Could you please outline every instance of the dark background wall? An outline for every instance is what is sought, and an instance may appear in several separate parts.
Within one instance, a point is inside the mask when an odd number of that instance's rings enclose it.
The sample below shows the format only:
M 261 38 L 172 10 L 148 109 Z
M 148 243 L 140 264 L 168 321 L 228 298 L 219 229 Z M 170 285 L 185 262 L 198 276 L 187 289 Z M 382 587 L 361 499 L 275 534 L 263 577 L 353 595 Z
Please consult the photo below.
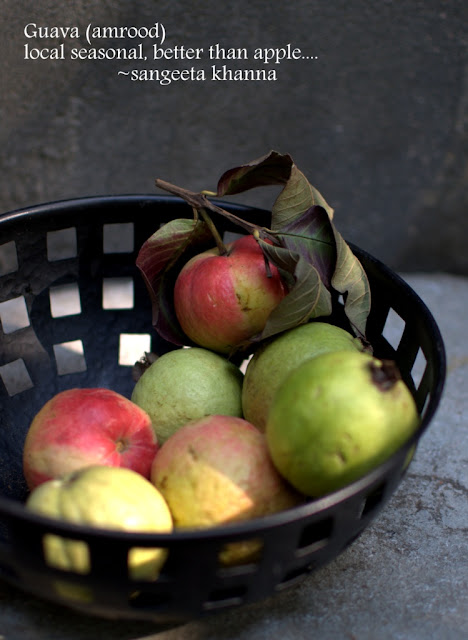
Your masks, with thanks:
M 335 209 L 335 223 L 343 235 L 399 270 L 443 270 L 468 275 L 468 55 L 468 12 L 466 0 L 353 1 L 297 0 L 279 3 L 263 0 L 219 2 L 92 0 L 69 3 L 54 1 L 3 0 L 1 4 L 0 70 L 0 212 L 47 201 L 84 195 L 130 193 L 155 193 L 154 178 L 159 177 L 194 190 L 213 188 L 224 170 L 259 157 L 272 149 L 289 154 Z M 207 47 L 217 43 L 226 48 L 248 48 L 250 60 L 238 61 L 154 61 L 150 39 L 144 41 L 148 61 L 70 60 L 71 47 L 89 47 L 83 35 L 87 25 L 151 27 L 156 21 L 166 28 L 164 47 Z M 206 70 L 206 81 L 175 82 L 164 87 L 154 81 L 134 81 L 117 70 L 193 67 Z M 210 81 L 212 63 L 233 68 L 276 68 L 277 80 L 260 82 Z M 319 58 L 265 65 L 250 58 L 255 48 L 282 48 L 288 44 L 301 48 L 303 55 Z M 79 27 L 80 40 L 68 38 L 25 38 L 24 29 L 29 22 L 42 27 Z M 24 60 L 26 43 L 32 48 L 66 47 L 66 60 Z M 264 188 L 235 199 L 269 208 L 277 194 Z M 95 40 L 94 47 L 131 47 L 142 41 L 138 40 Z

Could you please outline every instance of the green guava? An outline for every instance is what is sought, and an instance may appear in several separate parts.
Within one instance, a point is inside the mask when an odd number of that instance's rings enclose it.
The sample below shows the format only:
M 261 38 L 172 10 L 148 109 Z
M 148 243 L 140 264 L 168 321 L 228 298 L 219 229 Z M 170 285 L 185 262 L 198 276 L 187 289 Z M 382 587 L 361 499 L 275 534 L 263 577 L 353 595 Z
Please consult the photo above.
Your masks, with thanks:
M 163 355 L 150 365 L 136 383 L 131 397 L 132 401 L 146 411 L 149 415 L 158 440 L 161 444 L 181 426 L 192 420 L 215 414 L 242 417 L 242 392 L 243 374 L 238 367 L 224 357 L 206 349 L 194 347 L 173 350 Z
M 264 432 L 266 425 L 268 412 L 277 390 L 282 382 L 290 372 L 305 361 L 311 358 L 326 352 L 342 350 L 358 351 L 364 349 L 362 341 L 354 337 L 347 331 L 337 326 L 324 322 L 315 321 L 298 326 L 283 333 L 264 344 L 256 352 L 249 362 L 246 369 L 242 393 L 242 405 L 245 419 Z
M 377 359 L 369 354 L 357 351 L 343 351 L 323 354 L 302 364 L 289 375 L 278 390 L 269 414 L 266 431 L 267 442 L 273 462 L 282 475 L 297 489 L 308 496 L 318 497 L 340 488 L 359 478 L 382 462 L 399 449 L 419 427 L 420 419 L 413 396 L 401 377 L 395 363 Z

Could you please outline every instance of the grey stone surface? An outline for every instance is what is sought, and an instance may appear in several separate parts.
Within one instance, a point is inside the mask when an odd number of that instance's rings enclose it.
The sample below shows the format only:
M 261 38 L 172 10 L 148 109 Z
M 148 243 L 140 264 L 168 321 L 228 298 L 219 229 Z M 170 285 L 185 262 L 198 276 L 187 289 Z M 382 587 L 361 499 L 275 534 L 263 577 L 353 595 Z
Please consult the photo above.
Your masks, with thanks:
M 214 187 L 222 171 L 258 157 L 272 149 L 291 154 L 296 163 L 336 209 L 336 224 L 344 236 L 399 270 L 436 269 L 468 275 L 467 240 L 468 76 L 467 72 L 468 6 L 464 0 L 397 2 L 300 0 L 273 4 L 267 0 L 239 0 L 234 3 L 176 1 L 160 3 L 144 0 L 130 4 L 124 0 L 79 0 L 74 2 L 3 0 L 1 13 L 0 170 L 0 212 L 56 199 L 98 194 L 153 191 L 156 176 L 195 190 Z M 207 47 L 218 42 L 223 48 L 248 48 L 249 60 L 152 61 L 70 60 L 67 54 L 72 47 L 89 47 L 83 35 L 86 26 L 152 26 L 156 21 L 164 25 L 168 36 L 163 46 Z M 230 82 L 209 80 L 212 62 L 234 69 L 266 67 L 251 57 L 255 48 L 284 48 L 289 44 L 318 59 L 290 61 L 267 65 L 278 73 L 276 82 Z M 206 71 L 207 81 L 176 82 L 164 87 L 153 81 L 137 82 L 116 74 L 119 69 L 179 69 L 192 67 Z M 24 29 L 29 22 L 41 27 L 79 27 L 81 39 L 25 38 Z M 66 44 L 65 60 L 24 60 L 24 48 L 51 48 Z M 266 190 L 239 199 L 269 208 L 274 197 Z M 136 40 L 94 40 L 94 47 L 131 47 Z
M 87 618 L 32 597 L 0 582 L 0 638 L 7 640 L 89 640 L 97 638 L 119 640 L 262 640 L 281 637 L 285 640 L 302 638 L 378 640 L 463 640 L 468 637 L 468 560 L 466 552 L 468 539 L 468 397 L 466 392 L 468 380 L 468 344 L 466 338 L 466 313 L 468 309 L 468 279 L 443 273 L 423 274 L 404 274 L 405 279 L 420 295 L 434 315 L 443 335 L 447 351 L 448 367 L 445 391 L 436 416 L 421 441 L 407 475 L 385 509 L 349 549 L 330 564 L 314 573 L 298 586 L 268 600 L 222 613 L 175 628 L 162 631 L 147 623 L 114 622 Z

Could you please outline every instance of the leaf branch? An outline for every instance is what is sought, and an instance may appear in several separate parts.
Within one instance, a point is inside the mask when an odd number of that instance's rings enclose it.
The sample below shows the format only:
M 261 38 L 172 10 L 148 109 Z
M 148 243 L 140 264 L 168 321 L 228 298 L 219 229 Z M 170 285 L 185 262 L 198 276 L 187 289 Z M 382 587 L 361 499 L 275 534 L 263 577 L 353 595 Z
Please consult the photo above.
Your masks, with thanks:
M 247 221 L 220 207 L 211 202 L 207 197 L 207 193 L 215 195 L 213 192 L 193 192 L 158 178 L 155 181 L 156 186 L 170 193 L 183 199 L 193 208 L 200 212 L 202 216 L 205 209 L 223 216 L 227 219 L 245 229 L 250 233 L 258 232 L 261 238 L 268 238 L 276 243 L 275 235 L 268 229 Z

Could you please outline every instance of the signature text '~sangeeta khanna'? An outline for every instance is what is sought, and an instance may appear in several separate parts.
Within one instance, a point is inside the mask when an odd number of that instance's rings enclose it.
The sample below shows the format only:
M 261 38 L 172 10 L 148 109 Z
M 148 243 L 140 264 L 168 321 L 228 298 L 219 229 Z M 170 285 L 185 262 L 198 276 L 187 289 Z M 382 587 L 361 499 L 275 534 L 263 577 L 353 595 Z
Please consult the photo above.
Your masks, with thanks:
M 219 66 L 213 65 L 209 73 L 204 69 L 197 69 L 193 67 L 185 69 L 135 69 L 128 71 L 118 71 L 119 75 L 129 76 L 132 81 L 152 81 L 164 85 L 168 85 L 174 82 L 201 81 L 211 80 L 212 81 L 236 81 L 240 82 L 257 81 L 277 81 L 276 69 L 230 69 L 225 65 Z

